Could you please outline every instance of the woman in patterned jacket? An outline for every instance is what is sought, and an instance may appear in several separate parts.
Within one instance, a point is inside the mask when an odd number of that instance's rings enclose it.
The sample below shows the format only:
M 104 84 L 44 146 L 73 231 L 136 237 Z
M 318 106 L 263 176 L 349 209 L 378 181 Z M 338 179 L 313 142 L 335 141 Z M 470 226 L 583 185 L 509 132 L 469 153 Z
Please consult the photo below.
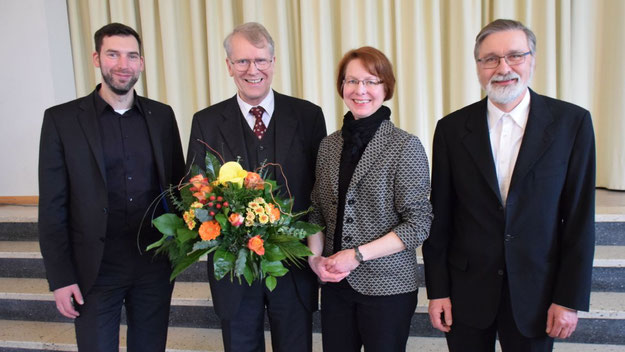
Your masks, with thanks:
M 316 182 L 311 196 L 314 209 L 308 221 L 324 226 L 325 230 L 309 237 L 308 244 L 313 254 L 309 259 L 309 264 L 322 283 L 321 311 L 323 351 L 360 351 L 363 344 L 366 351 L 405 351 L 411 320 L 417 304 L 417 268 L 416 249 L 428 237 L 432 216 L 429 200 L 429 169 L 426 155 L 418 138 L 394 126 L 390 119 L 391 110 L 381 104 L 393 96 L 395 81 L 390 62 L 383 53 L 373 47 L 363 47 L 346 53 L 338 65 L 337 89 L 350 111 L 344 116 L 342 129 L 328 136 L 321 142 L 316 165 Z

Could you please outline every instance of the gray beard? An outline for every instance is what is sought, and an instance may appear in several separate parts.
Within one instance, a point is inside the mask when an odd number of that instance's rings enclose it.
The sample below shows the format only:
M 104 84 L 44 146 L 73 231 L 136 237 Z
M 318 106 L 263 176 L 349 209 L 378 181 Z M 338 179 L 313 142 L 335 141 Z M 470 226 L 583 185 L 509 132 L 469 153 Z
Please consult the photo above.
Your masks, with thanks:
M 503 76 L 492 77 L 488 84 L 483 88 L 486 92 L 489 99 L 496 103 L 501 104 L 507 104 L 512 102 L 522 95 L 522 93 L 526 90 L 528 86 L 528 82 L 531 81 L 532 75 L 528 78 L 527 82 L 521 82 L 521 79 L 519 75 L 515 73 L 510 73 L 510 74 Z M 500 80 L 512 79 L 516 78 L 517 82 L 516 84 L 503 87 L 494 87 L 491 82 L 496 78 Z

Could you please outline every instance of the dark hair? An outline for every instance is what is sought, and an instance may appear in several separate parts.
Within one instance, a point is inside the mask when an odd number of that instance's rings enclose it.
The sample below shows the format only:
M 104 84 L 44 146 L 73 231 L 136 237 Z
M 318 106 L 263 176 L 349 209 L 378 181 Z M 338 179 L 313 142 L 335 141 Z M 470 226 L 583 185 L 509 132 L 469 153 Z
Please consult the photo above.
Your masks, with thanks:
M 95 46 L 95 50 L 99 53 L 103 42 L 103 38 L 113 36 L 133 36 L 137 40 L 139 48 L 139 52 L 141 53 L 142 47 L 141 40 L 139 34 L 132 28 L 123 24 L 119 23 L 111 23 L 104 26 L 95 32 L 94 36 Z
M 338 65 L 337 84 L 337 90 L 339 95 L 343 98 L 343 85 L 345 77 L 346 66 L 352 61 L 356 59 L 360 59 L 368 72 L 378 77 L 384 83 L 385 96 L 384 101 L 391 99 L 393 95 L 396 80 L 393 72 L 392 65 L 386 56 L 382 52 L 375 48 L 369 46 L 365 46 L 357 49 L 353 49 L 347 52 L 340 61 Z
M 257 48 L 263 48 L 266 42 L 269 48 L 270 54 L 273 58 L 274 54 L 274 42 L 271 36 L 264 26 L 256 22 L 249 22 L 237 26 L 224 40 L 223 45 L 226 51 L 228 57 L 230 57 L 232 52 L 231 43 L 232 37 L 237 34 L 241 34 L 244 38 Z
M 507 19 L 497 19 L 487 25 L 480 31 L 476 37 L 474 49 L 474 58 L 478 60 L 479 50 L 480 46 L 487 36 L 491 34 L 503 31 L 516 30 L 520 30 L 524 32 L 532 55 L 536 53 L 536 36 L 531 30 L 518 21 Z

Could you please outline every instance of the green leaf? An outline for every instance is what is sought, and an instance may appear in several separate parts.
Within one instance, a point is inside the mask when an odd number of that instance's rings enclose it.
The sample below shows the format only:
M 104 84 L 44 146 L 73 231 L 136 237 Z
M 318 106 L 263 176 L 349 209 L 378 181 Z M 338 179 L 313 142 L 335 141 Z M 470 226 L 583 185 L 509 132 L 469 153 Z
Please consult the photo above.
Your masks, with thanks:
M 148 251 L 152 249 L 157 247 L 161 247 L 166 240 L 171 237 L 165 234 L 163 234 L 162 238 L 156 242 L 153 243 L 149 245 L 146 249 L 146 251 Z
M 182 201 L 186 206 L 185 205 L 185 210 L 187 210 L 189 205 L 196 201 L 196 199 L 193 195 L 193 194 L 189 189 L 191 186 L 191 184 L 187 184 L 181 189 L 180 194 Z
M 265 260 L 261 261 L 261 269 L 263 273 L 268 273 L 272 276 L 280 277 L 285 275 L 288 271 L 283 265 L 281 261 L 268 261 Z
M 177 234 L 176 239 L 177 239 L 179 243 L 185 243 L 185 242 L 194 238 L 198 237 L 198 232 L 193 230 L 189 230 L 188 228 L 178 228 L 176 232 Z
M 193 246 L 193 250 L 196 250 L 209 248 L 213 250 L 221 243 L 217 240 L 212 240 L 210 241 L 199 241 L 194 243 Z
M 221 164 L 215 155 L 214 155 L 208 151 L 206 152 L 205 161 L 207 178 L 211 181 L 212 181 L 216 180 L 220 170 Z
M 235 259 L 235 255 L 223 249 L 219 249 L 215 251 L 213 259 L 214 263 L 214 270 L 215 277 L 218 281 L 225 276 L 229 271 L 233 270 Z
M 192 252 L 177 263 L 174 267 L 172 273 L 170 277 L 170 281 L 172 281 L 181 273 L 185 270 L 191 265 L 198 261 L 200 257 L 207 253 L 209 249 L 204 249 L 206 250 L 201 250 Z
M 222 229 L 225 229 L 227 227 L 228 223 L 228 221 L 226 217 L 223 213 L 219 213 L 215 215 L 215 219 L 220 225 Z
M 203 176 L 204 177 L 205 177 L 205 173 L 203 169 L 202 171 L 199 166 L 195 164 L 194 163 L 191 167 L 191 171 L 190 175 L 194 176 L 198 175 L 198 174 Z
M 247 260 L 247 256 L 249 252 L 249 250 L 245 248 L 241 248 L 238 253 L 238 254 L 235 265 L 235 274 L 238 278 L 239 277 L 244 274 L 245 269 L 247 268 L 246 264 Z
M 274 244 L 269 243 L 265 242 L 264 249 L 265 247 L 265 253 L 264 255 L 267 260 L 271 262 L 276 261 L 280 261 L 286 258 L 286 255 L 281 251 L 280 247 Z
M 172 237 L 176 235 L 176 230 L 185 226 L 183 219 L 174 214 L 168 213 L 160 216 L 152 221 L 156 228 L 162 233 L 168 236 L 172 236 Z
M 289 256 L 294 257 L 307 257 L 313 254 L 308 247 L 302 243 L 298 241 L 294 242 L 283 242 L 276 245 L 280 247 L 282 252 L 286 252 Z
M 292 227 L 297 229 L 302 230 L 306 233 L 306 236 L 309 236 L 315 234 L 323 229 L 323 227 L 321 226 L 302 221 L 298 221 L 292 225 Z
M 249 263 L 251 261 L 248 261 L 248 262 L 244 269 L 243 274 L 249 286 L 251 286 L 254 280 L 254 273 Z
M 273 291 L 275 288 L 277 284 L 277 282 L 276 278 L 272 276 L 268 276 L 265 280 L 266 287 L 271 291 Z
M 196 218 L 201 222 L 205 222 L 211 220 L 212 220 L 208 213 L 208 210 L 201 208 L 197 208 L 199 209 L 195 209 L 194 213 Z

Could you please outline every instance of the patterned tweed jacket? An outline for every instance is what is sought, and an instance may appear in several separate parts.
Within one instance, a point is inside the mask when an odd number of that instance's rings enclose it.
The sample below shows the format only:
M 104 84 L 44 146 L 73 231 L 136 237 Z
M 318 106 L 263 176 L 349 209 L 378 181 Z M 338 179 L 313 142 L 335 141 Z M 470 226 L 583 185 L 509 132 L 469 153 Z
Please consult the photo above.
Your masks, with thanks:
M 428 161 L 423 147 L 418 138 L 396 127 L 389 121 L 384 121 L 366 148 L 355 170 L 346 194 L 342 241 L 342 249 L 352 248 L 372 241 L 394 231 L 405 244 L 405 250 L 395 254 L 362 263 L 346 278 L 350 285 L 361 294 L 378 296 L 404 293 L 418 290 L 416 249 L 428 237 L 432 218 L 431 206 L 428 198 L 430 190 Z M 333 254 L 333 237 L 336 224 L 339 169 L 343 141 L 340 129 L 322 140 L 318 154 L 316 168 L 316 182 L 311 196 L 314 209 L 308 220 L 325 227 L 324 257 Z

